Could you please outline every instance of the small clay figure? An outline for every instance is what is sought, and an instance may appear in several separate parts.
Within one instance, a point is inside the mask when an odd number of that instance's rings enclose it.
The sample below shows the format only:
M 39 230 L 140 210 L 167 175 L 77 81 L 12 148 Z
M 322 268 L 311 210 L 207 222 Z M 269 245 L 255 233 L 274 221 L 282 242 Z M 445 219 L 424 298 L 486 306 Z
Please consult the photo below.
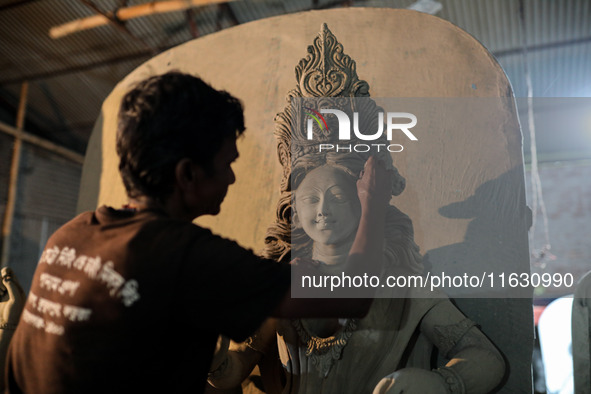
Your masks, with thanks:
M 0 272 L 1 277 L 0 292 L 0 368 L 1 373 L 0 377 L 0 390 L 3 390 L 5 385 L 4 376 L 5 364 L 8 347 L 18 323 L 25 303 L 25 295 L 12 270 L 8 267 L 3 267 Z

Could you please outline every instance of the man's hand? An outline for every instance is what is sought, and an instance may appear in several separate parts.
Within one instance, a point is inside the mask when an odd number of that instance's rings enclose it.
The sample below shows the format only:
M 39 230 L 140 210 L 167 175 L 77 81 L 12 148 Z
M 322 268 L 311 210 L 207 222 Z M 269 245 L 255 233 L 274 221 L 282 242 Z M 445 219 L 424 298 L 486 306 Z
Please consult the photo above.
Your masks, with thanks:
M 1 279 L 0 290 L 0 329 L 15 329 L 17 325 L 25 303 L 25 295 L 14 274 L 10 268 L 6 267 L 0 270 Z
M 361 174 L 360 178 L 357 182 L 357 191 L 360 202 L 363 208 L 376 205 L 379 207 L 385 206 L 390 201 L 392 185 L 391 184 L 391 175 L 390 171 L 386 170 L 384 163 L 383 163 L 372 156 L 366 161 L 364 169 Z
M 389 375 L 382 379 L 374 389 L 373 394 L 423 394 L 427 393 L 432 394 L 448 394 L 449 390 L 442 376 L 434 372 L 416 368 L 404 368 Z

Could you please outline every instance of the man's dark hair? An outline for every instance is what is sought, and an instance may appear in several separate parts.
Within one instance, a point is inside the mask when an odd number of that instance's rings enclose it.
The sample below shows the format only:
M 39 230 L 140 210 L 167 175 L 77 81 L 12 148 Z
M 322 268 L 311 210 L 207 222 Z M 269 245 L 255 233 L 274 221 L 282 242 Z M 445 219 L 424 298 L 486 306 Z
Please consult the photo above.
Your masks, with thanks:
M 121 104 L 118 121 L 117 140 L 117 150 L 120 160 L 119 168 L 128 196 L 132 198 L 146 196 L 161 202 L 173 192 L 176 164 L 182 159 L 189 158 L 199 165 L 210 175 L 213 170 L 213 160 L 227 137 L 236 138 L 244 132 L 243 108 L 240 101 L 224 91 L 217 91 L 197 77 L 175 71 L 146 79 L 125 95 Z

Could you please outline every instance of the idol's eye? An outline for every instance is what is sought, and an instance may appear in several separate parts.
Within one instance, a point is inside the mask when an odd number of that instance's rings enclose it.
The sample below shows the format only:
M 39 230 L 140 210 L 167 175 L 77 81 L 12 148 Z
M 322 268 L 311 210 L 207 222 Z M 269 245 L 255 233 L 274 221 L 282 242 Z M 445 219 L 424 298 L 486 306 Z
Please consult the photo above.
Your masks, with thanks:
M 341 188 L 337 186 L 336 186 L 332 188 L 331 187 L 329 194 L 329 196 L 330 200 L 336 203 L 345 203 L 349 201 L 348 195 Z
M 331 201 L 338 204 L 344 204 L 349 202 L 349 199 L 346 194 L 342 194 L 338 193 L 340 194 L 333 194 L 330 198 Z
M 300 198 L 300 202 L 301 201 L 305 204 L 310 205 L 318 203 L 319 199 L 317 196 L 312 195 L 308 195 Z

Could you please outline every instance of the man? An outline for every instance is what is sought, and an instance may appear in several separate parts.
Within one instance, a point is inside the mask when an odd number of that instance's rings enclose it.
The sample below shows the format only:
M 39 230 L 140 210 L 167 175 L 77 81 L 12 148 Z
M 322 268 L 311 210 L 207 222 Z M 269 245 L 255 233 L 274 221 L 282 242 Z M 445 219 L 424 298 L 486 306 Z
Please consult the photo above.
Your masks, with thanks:
M 62 227 L 49 239 L 36 271 L 26 306 L 10 346 L 7 371 L 8 392 L 54 393 L 177 392 L 199 392 L 203 390 L 218 335 L 223 334 L 237 341 L 245 340 L 269 315 L 283 317 L 363 315 L 369 306 L 369 300 L 352 301 L 291 299 L 289 295 L 290 267 L 260 258 L 236 244 L 192 223 L 196 217 L 207 214 L 217 215 L 228 188 L 236 180 L 230 164 L 238 158 L 236 139 L 245 131 L 241 103 L 227 93 L 217 91 L 198 78 L 177 72 L 171 72 L 142 81 L 123 98 L 119 116 L 117 143 L 121 175 L 131 203 L 122 209 L 106 207 L 82 214 Z M 388 174 L 383 167 L 371 160 L 358 184 L 363 217 L 347 264 L 356 269 L 380 260 L 384 210 L 389 197 Z

